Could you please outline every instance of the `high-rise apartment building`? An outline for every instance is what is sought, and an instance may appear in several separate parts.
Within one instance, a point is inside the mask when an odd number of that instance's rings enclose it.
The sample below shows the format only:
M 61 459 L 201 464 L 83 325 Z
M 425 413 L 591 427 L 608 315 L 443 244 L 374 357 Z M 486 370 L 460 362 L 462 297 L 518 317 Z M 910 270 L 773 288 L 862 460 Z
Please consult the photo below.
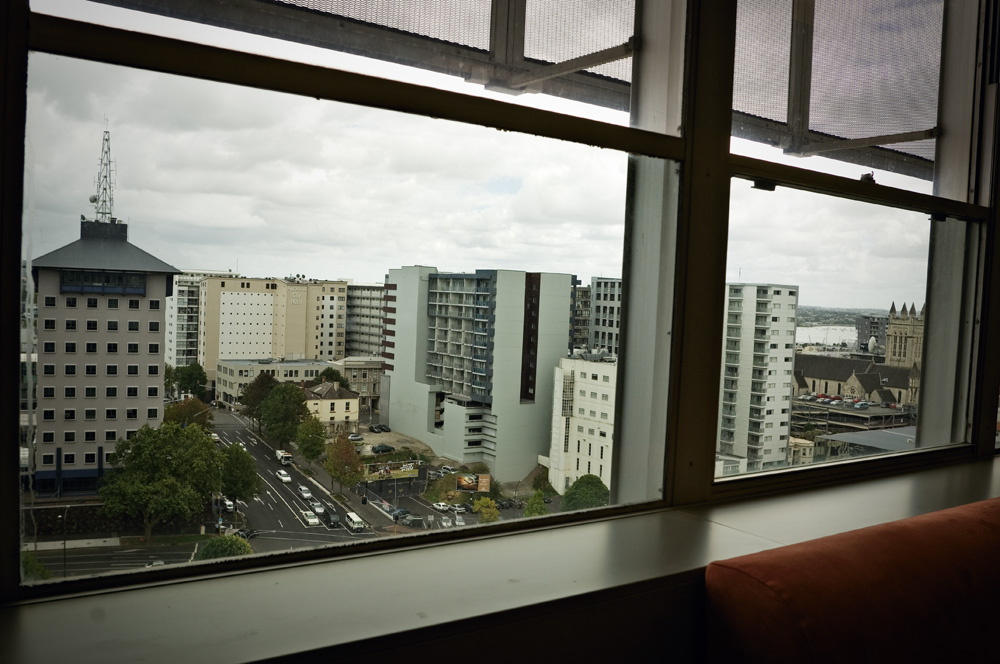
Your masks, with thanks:
M 855 325 L 857 333 L 856 350 L 876 354 L 884 354 L 887 336 L 887 328 L 889 319 L 887 315 L 873 315 L 857 316 Z M 874 347 L 869 347 L 873 336 L 875 340 Z
M 571 315 L 571 275 L 503 270 L 479 270 L 474 273 L 446 274 L 432 267 L 414 266 L 391 270 L 386 278 L 383 353 L 383 419 L 399 431 L 430 445 L 436 453 L 464 463 L 483 461 L 502 482 L 526 476 L 549 449 L 553 369 L 567 352 L 567 322 Z
M 192 364 L 198 361 L 199 332 L 199 282 L 206 277 L 240 277 L 228 271 L 194 271 L 186 270 L 174 276 L 173 293 L 166 302 L 165 359 L 167 364 L 174 367 L 180 367 Z
M 159 427 L 163 417 L 164 318 L 166 298 L 171 295 L 173 276 L 180 271 L 128 242 L 127 225 L 110 216 L 109 221 L 81 221 L 81 239 L 35 259 L 32 266 L 38 305 L 38 415 L 34 461 L 35 490 L 41 495 L 96 492 L 118 439 L 128 438 L 144 425 Z
M 591 277 L 591 319 L 590 330 L 591 346 L 593 350 L 603 349 L 615 356 L 618 354 L 620 333 L 621 315 L 622 279 L 618 278 L 600 277 Z
M 346 355 L 350 357 L 378 357 L 381 352 L 382 314 L 384 287 L 380 284 L 356 284 L 348 283 L 347 288 L 346 343 Z
M 548 479 L 555 490 L 562 495 L 581 475 L 590 474 L 598 476 L 606 486 L 611 487 L 613 434 L 617 367 L 613 357 L 598 359 L 593 354 L 562 359 L 554 370 L 552 422 Z
M 573 290 L 573 324 L 572 328 L 571 349 L 581 349 L 588 350 L 590 346 L 590 328 L 591 302 L 591 287 L 578 284 L 575 284 Z
M 723 340 L 723 368 L 721 382 L 721 402 L 718 451 L 722 456 L 746 460 L 746 471 L 751 472 L 787 466 L 791 413 L 790 399 L 793 392 L 797 295 L 798 287 L 786 285 L 727 283 L 726 328 Z
M 327 281 L 308 279 L 270 279 L 227 276 L 203 278 L 200 282 L 199 328 L 200 336 L 198 360 L 205 370 L 210 384 L 216 379 L 216 364 L 219 359 L 310 359 L 333 360 L 344 357 L 346 338 L 347 281 Z

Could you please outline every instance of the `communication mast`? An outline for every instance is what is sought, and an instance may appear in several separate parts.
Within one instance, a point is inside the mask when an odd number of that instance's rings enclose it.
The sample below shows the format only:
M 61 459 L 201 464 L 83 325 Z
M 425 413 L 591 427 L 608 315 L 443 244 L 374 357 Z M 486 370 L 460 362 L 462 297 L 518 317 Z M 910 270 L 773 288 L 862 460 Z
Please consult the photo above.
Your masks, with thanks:
M 99 172 L 97 178 L 97 193 L 89 199 L 95 205 L 95 220 L 100 222 L 115 223 L 113 215 L 113 183 L 112 168 L 110 156 L 110 132 L 106 129 L 103 136 L 103 141 Z

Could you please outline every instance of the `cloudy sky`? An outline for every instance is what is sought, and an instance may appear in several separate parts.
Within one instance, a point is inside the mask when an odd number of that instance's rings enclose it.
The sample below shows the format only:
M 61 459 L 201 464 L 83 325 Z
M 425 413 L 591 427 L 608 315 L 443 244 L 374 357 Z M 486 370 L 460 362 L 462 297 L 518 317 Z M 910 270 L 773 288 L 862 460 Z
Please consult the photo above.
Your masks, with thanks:
M 87 198 L 94 193 L 103 132 L 108 127 L 115 170 L 115 215 L 128 222 L 131 242 L 180 269 L 227 270 L 256 277 L 348 278 L 362 283 L 381 282 L 388 269 L 413 264 L 433 265 L 445 271 L 503 268 L 572 273 L 584 278 L 621 275 L 626 154 L 507 132 L 36 54 L 30 60 L 25 224 L 33 257 L 78 239 L 80 214 L 94 215 Z M 801 304 L 888 308 L 890 301 L 924 302 L 928 223 L 922 216 L 784 190 L 761 192 L 738 180 L 733 185 L 728 280 L 798 284 Z M 345 56 L 147 17 L 67 0 L 36 0 L 35 7 L 112 24 L 153 26 L 162 33 L 428 84 L 476 94 L 488 94 L 473 85 Z M 628 122 L 625 116 L 591 108 L 580 110 L 533 94 L 516 100 L 615 122 Z M 814 158 L 809 166 L 855 178 L 865 169 Z M 878 182 L 927 191 L 927 184 L 878 172 Z M 734 149 L 757 156 L 765 154 L 759 146 L 738 145 Z M 768 155 L 800 166 L 804 160 Z

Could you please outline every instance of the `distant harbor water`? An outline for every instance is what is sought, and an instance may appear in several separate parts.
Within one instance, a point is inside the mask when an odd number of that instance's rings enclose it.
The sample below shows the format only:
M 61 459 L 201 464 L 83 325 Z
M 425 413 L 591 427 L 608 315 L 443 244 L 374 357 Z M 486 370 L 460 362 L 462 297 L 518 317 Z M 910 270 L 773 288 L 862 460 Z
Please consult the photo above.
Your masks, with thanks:
M 821 344 L 838 345 L 843 342 L 853 349 L 857 336 L 856 328 L 852 326 L 816 326 L 812 327 L 796 327 L 796 344 Z

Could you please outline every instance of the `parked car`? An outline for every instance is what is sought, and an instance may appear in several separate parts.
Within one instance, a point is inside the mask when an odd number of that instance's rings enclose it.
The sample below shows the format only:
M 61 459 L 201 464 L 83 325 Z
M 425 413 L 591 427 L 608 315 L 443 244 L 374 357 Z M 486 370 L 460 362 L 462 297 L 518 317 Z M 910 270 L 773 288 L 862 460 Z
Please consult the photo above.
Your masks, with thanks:
M 308 503 L 311 509 L 315 514 L 321 515 L 325 513 L 325 509 L 324 505 L 317 500 L 308 500 Z
M 441 472 L 434 470 L 429 470 L 426 477 L 430 480 L 436 480 L 441 478 L 444 476 Z
M 854 405 L 854 409 L 864 410 L 869 408 L 869 404 L 866 402 L 860 402 Z
M 307 510 L 302 512 L 303 521 L 304 520 L 308 526 L 317 526 L 321 525 L 319 518 L 311 511 Z
M 461 515 L 457 515 L 454 517 L 455 525 L 458 526 L 465 526 L 466 524 L 463 517 Z
M 451 474 L 457 471 L 456 470 L 456 469 L 450 466 L 446 465 L 442 466 L 441 465 L 440 472 L 441 472 L 445 474 Z
M 312 499 L 312 494 L 309 488 L 303 485 L 299 485 L 296 490 L 303 499 Z
M 352 433 L 348 435 L 348 440 L 352 442 L 362 442 L 364 437 L 360 434 L 356 433 Z
M 212 440 L 218 443 L 221 442 L 220 436 L 213 432 L 209 435 L 211 435 Z
M 395 447 L 385 444 L 378 444 L 372 447 L 372 452 L 376 454 L 389 453 L 395 451 Z
M 442 528 L 448 528 L 452 526 L 452 522 L 451 518 L 443 515 L 440 519 L 440 523 Z
M 341 524 L 340 516 L 332 510 L 323 514 L 323 520 L 327 526 L 332 527 L 339 527 Z
M 238 529 L 234 534 L 238 537 L 249 540 L 261 533 L 257 530 L 245 529 Z
M 281 469 L 276 472 L 277 478 L 283 483 L 291 483 L 291 477 L 285 470 Z
M 381 432 L 381 429 L 379 425 L 369 425 L 368 430 L 373 433 L 377 433 Z
M 432 508 L 438 511 L 445 512 L 449 511 L 450 509 L 448 504 L 442 502 L 432 503 Z
M 401 525 L 410 526 L 414 526 L 422 524 L 424 517 L 418 515 L 414 515 L 410 514 L 400 519 L 399 522 Z
M 220 503 L 224 508 L 228 512 L 234 512 L 234 502 L 224 496 L 221 496 Z
M 468 505 L 464 504 L 452 504 L 449 508 L 452 512 L 457 513 L 464 513 L 469 511 Z
M 381 432 L 391 432 L 391 428 L 387 425 L 383 424 L 380 424 L 379 427 Z

